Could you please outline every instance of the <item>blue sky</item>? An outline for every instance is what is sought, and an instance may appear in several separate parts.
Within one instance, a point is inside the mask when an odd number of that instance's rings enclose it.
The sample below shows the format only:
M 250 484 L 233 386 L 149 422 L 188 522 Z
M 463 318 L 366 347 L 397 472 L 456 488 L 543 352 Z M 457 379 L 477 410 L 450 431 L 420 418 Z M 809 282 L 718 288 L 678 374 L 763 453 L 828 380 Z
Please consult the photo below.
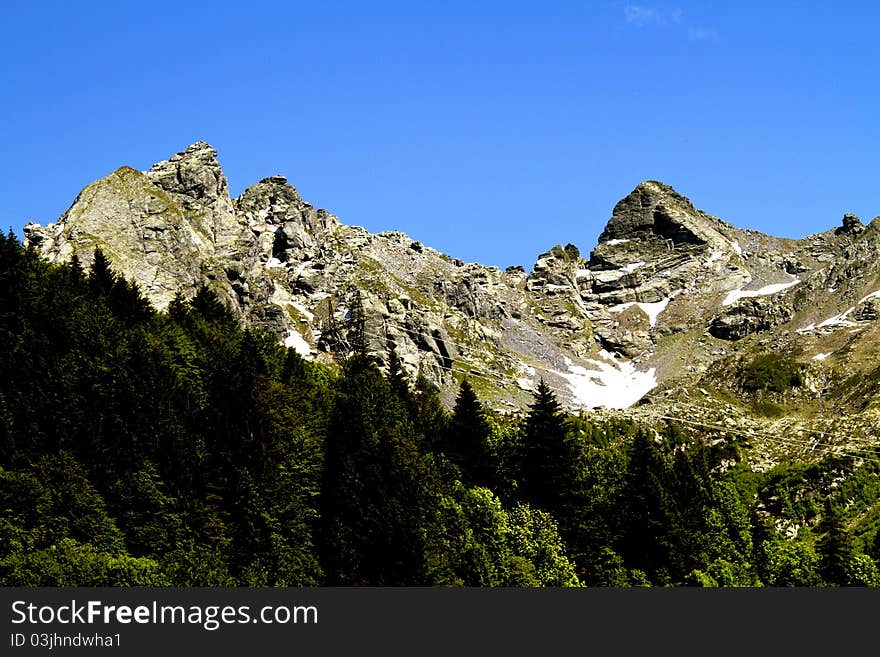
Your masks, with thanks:
M 644 179 L 659 179 L 673 186 L 700 207 L 737 225 L 787 237 L 799 237 L 837 225 L 845 212 L 856 212 L 866 223 L 880 213 L 880 86 L 878 82 L 880 8 L 873 3 L 747 2 L 356 2 L 108 2 L 6 3 L 1 44 L 0 101 L 0 224 L 19 233 L 25 221 L 54 222 L 85 185 L 124 164 L 143 170 L 201 138 L 216 147 L 234 195 L 269 174 L 284 173 L 307 200 L 371 231 L 398 230 L 463 260 L 530 268 L 539 252 L 570 241 L 589 252 L 617 201 Z

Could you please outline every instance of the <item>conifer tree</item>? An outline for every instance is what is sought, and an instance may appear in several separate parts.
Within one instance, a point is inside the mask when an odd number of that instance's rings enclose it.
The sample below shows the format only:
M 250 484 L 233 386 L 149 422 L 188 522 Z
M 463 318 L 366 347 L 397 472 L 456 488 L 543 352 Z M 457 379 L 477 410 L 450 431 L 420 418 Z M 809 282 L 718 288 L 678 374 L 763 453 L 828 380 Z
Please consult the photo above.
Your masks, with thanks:
M 129 325 L 136 325 L 146 321 L 153 316 L 153 309 L 149 302 L 143 294 L 135 281 L 130 282 L 124 278 L 119 277 L 110 292 L 110 304 L 122 321 Z
M 651 573 L 668 565 L 670 554 L 669 537 L 675 526 L 671 512 L 673 504 L 668 488 L 671 478 L 669 469 L 650 432 L 646 430 L 639 430 L 632 442 L 622 501 L 624 509 L 624 521 L 621 551 L 629 566 Z
M 389 358 L 386 378 L 392 390 L 399 399 L 409 407 L 411 406 L 411 399 L 409 383 L 406 374 L 403 369 L 401 361 L 397 353 L 396 349 L 391 349 L 389 353 Z
M 571 480 L 574 453 L 567 441 L 567 432 L 561 407 L 553 391 L 542 378 L 534 395 L 534 399 L 525 422 L 520 450 L 520 468 L 519 487 L 521 499 L 552 513 L 560 508 Z
M 439 388 L 420 371 L 415 381 L 411 394 L 412 407 L 410 415 L 416 431 L 421 436 L 425 443 L 425 451 L 442 451 L 449 421 L 449 414 L 439 398 Z
M 847 585 L 847 569 L 849 561 L 856 555 L 853 541 L 845 526 L 838 510 L 829 497 L 825 502 L 824 515 L 821 525 L 825 532 L 825 536 L 819 543 L 818 548 L 820 555 L 820 571 L 824 580 L 829 584 L 842 586 Z
M 366 319 L 362 301 L 362 296 L 360 290 L 356 290 L 348 318 L 347 325 L 347 333 L 346 338 L 352 355 L 357 356 L 364 356 L 367 352 L 367 338 L 365 332 Z
M 215 291 L 203 284 L 197 291 L 190 304 L 193 310 L 197 311 L 205 320 L 231 324 L 237 324 L 236 320 L 226 305 L 220 298 Z
M 485 416 L 483 407 L 466 378 L 461 384 L 445 442 L 446 455 L 460 468 L 464 481 L 468 485 L 491 485 L 491 459 L 489 443 L 490 428 Z
M 90 269 L 89 278 L 89 283 L 92 290 L 99 295 L 109 295 L 114 286 L 117 282 L 118 278 L 102 249 L 98 246 L 94 252 L 94 258 Z

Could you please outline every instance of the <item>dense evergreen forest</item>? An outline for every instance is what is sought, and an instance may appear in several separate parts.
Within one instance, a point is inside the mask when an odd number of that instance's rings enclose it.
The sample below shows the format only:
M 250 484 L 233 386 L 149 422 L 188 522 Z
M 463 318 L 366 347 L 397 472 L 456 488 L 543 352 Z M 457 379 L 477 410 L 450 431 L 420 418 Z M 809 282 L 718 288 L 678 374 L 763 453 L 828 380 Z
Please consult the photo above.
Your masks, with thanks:
M 490 413 L 464 380 L 453 411 L 445 410 L 427 379 L 409 382 L 394 357 L 384 372 L 356 346 L 336 367 L 306 361 L 271 334 L 244 328 L 206 287 L 191 299 L 177 298 L 165 312 L 156 312 L 133 284 L 116 275 L 100 252 L 87 272 L 76 262 L 53 266 L 22 246 L 11 232 L 0 241 L 0 582 L 13 586 L 308 586 L 312 585 L 567 586 L 807 586 L 880 584 L 880 459 L 829 457 L 819 463 L 782 465 L 763 473 L 750 472 L 738 459 L 742 447 L 735 436 L 693 435 L 674 425 L 649 427 L 564 413 L 548 386 L 541 385 L 528 412 L 516 417 Z

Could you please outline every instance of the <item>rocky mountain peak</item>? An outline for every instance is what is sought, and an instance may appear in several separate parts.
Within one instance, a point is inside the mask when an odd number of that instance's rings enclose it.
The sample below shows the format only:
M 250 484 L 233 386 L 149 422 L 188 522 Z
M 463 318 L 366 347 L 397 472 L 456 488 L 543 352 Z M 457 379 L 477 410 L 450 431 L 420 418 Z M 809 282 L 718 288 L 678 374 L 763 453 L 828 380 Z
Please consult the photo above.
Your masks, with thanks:
M 616 204 L 596 247 L 591 253 L 587 265 L 589 276 L 582 277 L 598 301 L 606 305 L 622 304 L 631 302 L 656 303 L 671 299 L 685 289 L 726 290 L 736 288 L 749 278 L 742 268 L 742 254 L 737 239 L 740 233 L 731 226 L 695 208 L 691 202 L 668 185 L 655 181 L 647 181 L 640 184 L 628 195 Z
M 247 188 L 234 202 L 236 209 L 241 212 L 255 212 L 261 215 L 261 218 L 272 223 L 281 223 L 282 219 L 290 208 L 299 208 L 310 204 L 305 203 L 294 186 L 290 184 L 284 175 L 277 174 L 263 179 Z
M 252 228 L 264 224 L 271 227 L 275 234 L 273 249 L 273 257 L 285 262 L 291 254 L 289 250 L 297 250 L 297 257 L 301 258 L 307 255 L 303 250 L 313 249 L 320 243 L 323 236 L 339 225 L 338 218 L 322 209 L 315 209 L 313 205 L 303 200 L 294 186 L 290 184 L 285 176 L 275 174 L 249 187 L 234 202 L 235 209 Z
M 408 373 L 429 376 L 450 402 L 462 376 L 479 383 L 481 395 L 496 407 L 522 408 L 540 379 L 548 381 L 566 405 L 577 408 L 631 406 L 657 385 L 698 380 L 712 363 L 769 338 L 805 351 L 808 361 L 821 346 L 822 358 L 868 329 L 880 314 L 879 218 L 866 227 L 855 215 L 845 215 L 839 228 L 796 241 L 736 228 L 701 210 L 667 184 L 646 180 L 615 205 L 597 246 L 586 258 L 574 245 L 558 246 L 540 255 L 531 273 L 465 264 L 395 230 L 374 235 L 306 202 L 284 175 L 272 175 L 246 188 L 238 198 L 230 200 L 227 181 L 211 145 L 198 142 L 143 172 L 125 166 L 86 187 L 55 224 L 25 226 L 26 241 L 51 260 L 64 262 L 76 254 L 86 266 L 99 245 L 120 273 L 135 281 L 160 310 L 180 292 L 189 298 L 202 285 L 209 285 L 247 325 L 269 328 L 305 358 L 332 360 L 347 345 L 343 330 L 347 318 L 361 314 L 368 350 L 383 362 L 394 349 Z
M 647 181 L 641 183 L 628 195 L 615 205 L 610 219 L 599 238 L 600 242 L 628 239 L 654 240 L 669 245 L 702 245 L 712 240 L 718 223 L 694 207 L 690 200 L 675 191 L 671 186 L 655 181 Z
M 167 160 L 154 164 L 146 174 L 152 182 L 169 193 L 178 194 L 189 198 L 215 211 L 229 214 L 233 212 L 232 202 L 229 195 L 228 181 L 217 159 L 217 151 L 204 141 L 197 141 Z
M 839 235 L 841 234 L 856 235 L 864 231 L 865 227 L 858 216 L 847 212 L 842 219 L 842 225 L 835 230 L 835 234 Z

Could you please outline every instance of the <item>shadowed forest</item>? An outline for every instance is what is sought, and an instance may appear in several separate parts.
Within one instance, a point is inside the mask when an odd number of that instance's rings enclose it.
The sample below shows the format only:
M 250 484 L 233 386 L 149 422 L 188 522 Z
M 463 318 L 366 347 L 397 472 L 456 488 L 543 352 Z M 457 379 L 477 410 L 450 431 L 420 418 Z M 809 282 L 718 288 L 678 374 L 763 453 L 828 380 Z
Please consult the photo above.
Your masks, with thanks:
M 409 382 L 395 357 L 384 369 L 366 354 L 354 325 L 350 349 L 335 366 L 306 361 L 270 333 L 245 328 L 206 287 L 190 299 L 178 298 L 163 312 L 154 311 L 135 285 L 116 275 L 100 251 L 87 272 L 78 263 L 50 265 L 9 233 L 0 245 L 0 586 L 605 586 L 880 586 L 880 458 L 827 457 L 816 463 L 785 463 L 765 472 L 753 472 L 743 463 L 741 438 L 716 432 L 703 435 L 672 424 L 646 426 L 565 413 L 548 387 L 540 385 L 528 410 L 520 415 L 501 415 L 484 408 L 466 379 L 450 412 L 426 378 Z

